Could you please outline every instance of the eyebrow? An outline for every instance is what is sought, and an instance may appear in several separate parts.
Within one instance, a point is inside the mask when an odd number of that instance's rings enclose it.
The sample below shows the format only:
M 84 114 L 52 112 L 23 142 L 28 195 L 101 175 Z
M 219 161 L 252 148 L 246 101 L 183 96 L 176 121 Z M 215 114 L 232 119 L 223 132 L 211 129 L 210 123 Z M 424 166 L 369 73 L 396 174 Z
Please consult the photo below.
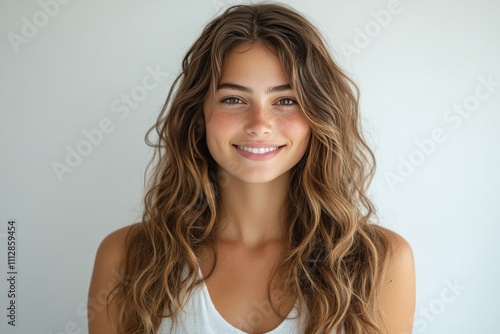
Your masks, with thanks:
M 219 84 L 217 90 L 224 89 L 228 89 L 240 91 L 248 93 L 253 93 L 253 91 L 251 88 L 236 84 L 234 83 L 227 82 Z M 267 88 L 266 93 L 269 94 L 277 92 L 281 92 L 290 90 L 292 89 L 290 84 L 283 84 L 285 85 L 281 85 Z

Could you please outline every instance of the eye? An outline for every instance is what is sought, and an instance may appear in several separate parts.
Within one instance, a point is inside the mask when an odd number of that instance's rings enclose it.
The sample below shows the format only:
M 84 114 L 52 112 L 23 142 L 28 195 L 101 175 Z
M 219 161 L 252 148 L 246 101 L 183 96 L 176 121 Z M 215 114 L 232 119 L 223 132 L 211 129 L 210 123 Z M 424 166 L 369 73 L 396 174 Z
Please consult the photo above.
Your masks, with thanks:
M 240 98 L 236 97 L 227 97 L 222 99 L 219 101 L 223 104 L 231 105 L 238 104 L 242 104 L 243 102 Z
M 282 98 L 284 99 L 280 99 L 276 104 L 281 105 L 287 107 L 291 107 L 297 104 L 297 101 L 295 99 L 291 98 Z

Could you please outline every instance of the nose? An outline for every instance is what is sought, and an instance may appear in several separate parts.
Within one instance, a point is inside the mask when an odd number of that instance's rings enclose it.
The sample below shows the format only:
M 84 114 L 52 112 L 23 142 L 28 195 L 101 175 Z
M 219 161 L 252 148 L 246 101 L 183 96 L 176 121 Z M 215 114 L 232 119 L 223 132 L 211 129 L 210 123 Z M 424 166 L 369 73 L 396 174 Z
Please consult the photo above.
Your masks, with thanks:
M 272 132 L 273 116 L 271 111 L 266 106 L 259 104 L 260 105 L 255 105 L 249 110 L 248 110 L 246 123 L 245 127 L 245 131 L 249 134 L 253 136 L 262 136 L 273 133 Z

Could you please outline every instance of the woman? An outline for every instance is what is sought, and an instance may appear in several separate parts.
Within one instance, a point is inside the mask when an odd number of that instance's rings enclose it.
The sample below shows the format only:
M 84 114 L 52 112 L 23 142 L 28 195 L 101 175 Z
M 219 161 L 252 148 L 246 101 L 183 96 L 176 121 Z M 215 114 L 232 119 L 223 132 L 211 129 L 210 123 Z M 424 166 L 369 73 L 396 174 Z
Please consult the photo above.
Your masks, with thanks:
M 184 58 L 182 74 L 175 81 L 156 125 L 155 163 L 141 223 L 118 230 L 105 238 L 98 249 L 89 295 L 89 329 L 91 334 L 114 333 L 411 333 L 415 298 L 413 258 L 411 248 L 401 236 L 372 223 L 375 209 L 365 193 L 374 171 L 373 155 L 363 139 L 359 123 L 357 88 L 335 64 L 317 30 L 302 16 L 290 8 L 275 3 L 232 7 L 208 24 Z

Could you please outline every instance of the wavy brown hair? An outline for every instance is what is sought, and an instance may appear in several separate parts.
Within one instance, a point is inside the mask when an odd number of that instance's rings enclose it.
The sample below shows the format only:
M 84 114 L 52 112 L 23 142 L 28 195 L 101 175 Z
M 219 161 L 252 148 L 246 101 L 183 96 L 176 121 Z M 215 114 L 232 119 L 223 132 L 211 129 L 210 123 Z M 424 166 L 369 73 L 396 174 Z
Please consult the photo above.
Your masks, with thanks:
M 374 223 L 375 209 L 365 193 L 375 171 L 374 155 L 363 138 L 359 110 L 358 88 L 335 63 L 317 29 L 306 19 L 294 10 L 282 4 L 262 3 L 253 5 L 239 5 L 231 7 L 210 22 L 183 59 L 182 72 L 174 81 L 156 124 L 147 133 L 146 142 L 155 148 L 155 154 L 148 168 L 150 172 L 142 222 L 135 225 L 128 235 L 125 258 L 122 269 L 125 279 L 116 286 L 108 303 L 115 304 L 119 315 L 117 323 L 119 333 L 156 333 L 165 315 L 176 319 L 186 299 L 184 292 L 203 282 L 197 275 L 202 247 L 208 247 L 214 256 L 212 274 L 217 261 L 216 228 L 220 214 L 218 169 L 207 148 L 203 112 L 203 102 L 210 92 L 216 91 L 224 61 L 229 52 L 242 43 L 259 43 L 276 51 L 311 129 L 310 144 L 302 160 L 293 168 L 286 206 L 286 255 L 273 274 L 280 276 L 284 291 L 306 308 L 308 315 L 305 333 L 330 333 L 341 328 L 347 333 L 382 333 L 384 328 L 377 308 L 379 285 L 390 249 L 387 231 Z M 155 132 L 158 138 L 153 142 L 149 138 Z

